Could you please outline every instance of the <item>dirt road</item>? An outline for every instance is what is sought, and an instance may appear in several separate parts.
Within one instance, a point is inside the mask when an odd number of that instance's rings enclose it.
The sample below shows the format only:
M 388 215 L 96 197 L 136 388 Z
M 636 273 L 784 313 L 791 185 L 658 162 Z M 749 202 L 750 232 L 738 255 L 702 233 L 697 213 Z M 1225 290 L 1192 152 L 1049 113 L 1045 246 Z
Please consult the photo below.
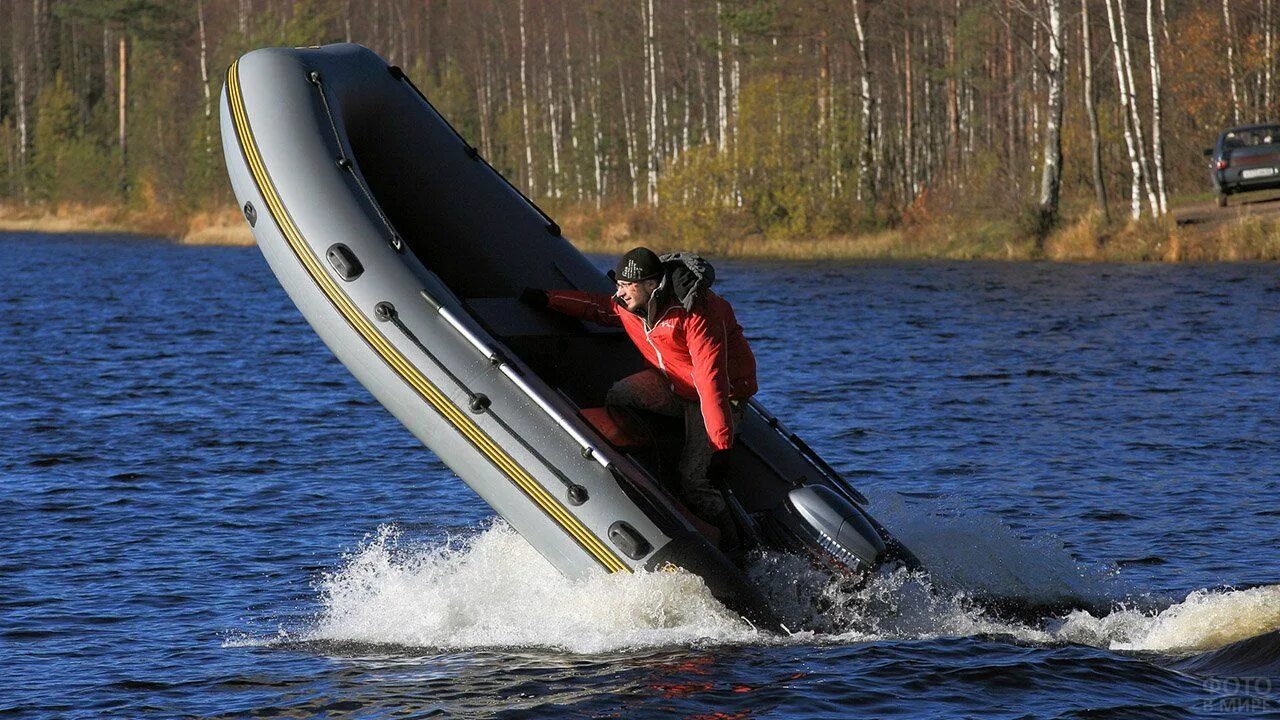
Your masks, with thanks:
M 1267 218 L 1280 216 L 1280 191 L 1273 190 L 1248 193 L 1230 196 L 1228 208 L 1218 208 L 1213 199 L 1174 208 L 1173 213 L 1176 223 L 1179 227 L 1192 228 L 1208 233 L 1216 230 L 1225 224 L 1246 218 L 1255 217 Z

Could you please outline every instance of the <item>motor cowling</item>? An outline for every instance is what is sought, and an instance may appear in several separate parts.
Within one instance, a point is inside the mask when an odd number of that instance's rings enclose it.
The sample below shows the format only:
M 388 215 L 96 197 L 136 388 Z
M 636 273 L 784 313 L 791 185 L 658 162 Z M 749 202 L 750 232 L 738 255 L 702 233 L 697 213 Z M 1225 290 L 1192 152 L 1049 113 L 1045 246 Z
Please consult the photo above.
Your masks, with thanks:
M 885 541 L 867 519 L 864 514 L 834 490 L 824 485 L 815 484 L 793 489 L 788 496 L 788 502 L 795 516 L 807 526 L 813 540 L 838 560 L 851 568 L 873 569 L 879 565 L 886 551 Z

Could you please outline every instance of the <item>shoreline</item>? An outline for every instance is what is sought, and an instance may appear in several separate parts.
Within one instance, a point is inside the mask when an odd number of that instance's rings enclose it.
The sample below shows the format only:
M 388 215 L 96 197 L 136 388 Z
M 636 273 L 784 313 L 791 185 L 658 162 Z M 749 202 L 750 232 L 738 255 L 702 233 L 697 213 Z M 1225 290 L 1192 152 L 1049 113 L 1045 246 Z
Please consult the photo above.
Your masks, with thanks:
M 1038 245 L 1033 237 L 1023 237 L 1011 219 L 949 218 L 925 224 L 906 225 L 859 234 L 838 234 L 804 240 L 771 239 L 759 233 L 694 249 L 716 257 L 749 260 L 820 261 L 893 260 L 971 260 L 1011 262 L 1162 263 L 1193 262 L 1280 262 L 1280 198 L 1275 198 L 1276 207 L 1257 212 L 1244 205 L 1233 214 L 1205 217 L 1183 209 L 1163 221 L 1106 224 L 1093 212 L 1063 222 Z M 113 206 L 0 206 L 0 233 L 25 232 L 56 234 L 129 234 L 151 237 L 182 245 L 247 246 L 255 244 L 249 228 L 235 208 L 181 217 L 172 211 L 134 210 Z M 583 253 L 618 254 L 637 245 L 647 245 L 660 252 L 682 249 L 679 240 L 662 233 L 650 210 L 627 208 L 598 212 L 566 211 L 563 234 Z

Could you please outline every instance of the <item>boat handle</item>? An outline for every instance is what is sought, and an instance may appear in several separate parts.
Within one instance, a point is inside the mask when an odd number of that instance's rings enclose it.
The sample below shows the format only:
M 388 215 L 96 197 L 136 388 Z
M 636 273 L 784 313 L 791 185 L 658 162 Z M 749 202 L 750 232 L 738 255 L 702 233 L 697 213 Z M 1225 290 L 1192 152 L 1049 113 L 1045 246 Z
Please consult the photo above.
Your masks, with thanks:
M 443 306 L 425 290 L 421 290 L 419 295 L 451 326 L 496 367 L 531 400 L 536 404 L 579 444 L 583 457 L 594 460 L 607 470 L 611 463 L 592 443 L 558 412 L 533 388 L 525 380 L 505 357 L 492 349 L 457 317 L 449 308 Z

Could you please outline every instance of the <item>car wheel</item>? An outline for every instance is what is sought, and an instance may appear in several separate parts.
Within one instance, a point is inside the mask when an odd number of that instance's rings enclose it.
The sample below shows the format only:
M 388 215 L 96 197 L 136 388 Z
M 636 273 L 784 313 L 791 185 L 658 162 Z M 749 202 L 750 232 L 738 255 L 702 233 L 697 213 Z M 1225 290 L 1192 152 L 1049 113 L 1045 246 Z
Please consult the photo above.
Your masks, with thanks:
M 1228 203 L 1227 195 L 1220 193 L 1216 195 L 1216 203 L 1218 207 L 1223 208 L 1227 207 Z

